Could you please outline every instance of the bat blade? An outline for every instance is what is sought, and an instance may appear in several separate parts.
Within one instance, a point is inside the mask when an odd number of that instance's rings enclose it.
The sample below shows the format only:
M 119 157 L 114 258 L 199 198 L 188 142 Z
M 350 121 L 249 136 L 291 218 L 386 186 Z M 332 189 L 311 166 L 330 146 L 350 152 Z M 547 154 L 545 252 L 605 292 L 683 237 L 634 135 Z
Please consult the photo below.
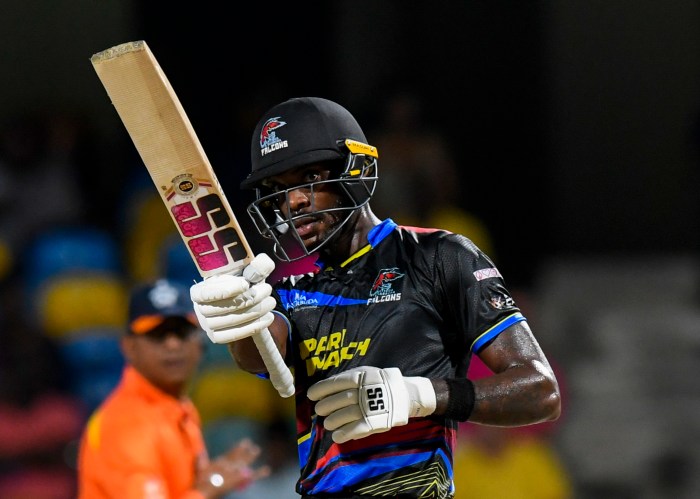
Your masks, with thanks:
M 253 255 L 189 120 L 173 89 L 149 48 L 143 40 L 119 45 L 93 55 L 91 61 L 144 163 L 184 241 L 202 277 L 222 273 L 238 273 L 249 263 Z
M 225 273 L 241 274 L 254 255 L 223 192 L 213 169 L 174 90 L 145 41 L 141 40 L 121 44 L 94 54 L 90 60 L 161 196 L 202 278 Z M 293 378 L 269 332 L 265 330 L 253 337 L 269 372 L 272 383 L 284 398 L 294 393 Z

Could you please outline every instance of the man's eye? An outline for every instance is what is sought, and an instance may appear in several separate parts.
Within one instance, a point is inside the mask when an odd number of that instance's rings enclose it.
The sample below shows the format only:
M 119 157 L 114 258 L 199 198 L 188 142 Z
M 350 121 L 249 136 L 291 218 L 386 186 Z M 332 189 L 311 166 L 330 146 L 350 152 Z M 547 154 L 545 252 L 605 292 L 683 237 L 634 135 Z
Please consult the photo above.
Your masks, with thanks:
M 304 181 L 308 183 L 320 181 L 328 179 L 329 175 L 329 171 L 322 171 L 315 170 L 311 171 L 307 171 L 304 177 Z

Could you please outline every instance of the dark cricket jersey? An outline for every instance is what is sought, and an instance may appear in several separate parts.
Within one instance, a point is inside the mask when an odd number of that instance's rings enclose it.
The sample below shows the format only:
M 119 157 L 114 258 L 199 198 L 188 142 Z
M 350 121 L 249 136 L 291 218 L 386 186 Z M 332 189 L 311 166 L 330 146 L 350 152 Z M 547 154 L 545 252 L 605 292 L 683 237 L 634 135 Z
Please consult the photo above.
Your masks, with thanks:
M 399 367 L 404 376 L 421 376 L 431 378 L 465 377 L 471 357 L 510 325 L 525 320 L 516 306 L 494 264 L 466 237 L 441 230 L 400 227 L 388 218 L 370 232 L 368 245 L 337 268 L 285 279 L 275 286 L 279 301 L 279 309 L 291 323 L 292 359 L 295 374 L 298 445 L 301 473 L 296 492 L 322 497 L 384 496 L 408 498 L 428 497 L 449 498 L 454 494 L 452 455 L 456 440 L 456 422 L 441 417 L 413 418 L 407 425 L 339 445 L 332 441 L 331 433 L 323 428 L 323 418 L 314 415 L 313 404 L 306 396 L 307 388 L 317 381 L 358 366 Z

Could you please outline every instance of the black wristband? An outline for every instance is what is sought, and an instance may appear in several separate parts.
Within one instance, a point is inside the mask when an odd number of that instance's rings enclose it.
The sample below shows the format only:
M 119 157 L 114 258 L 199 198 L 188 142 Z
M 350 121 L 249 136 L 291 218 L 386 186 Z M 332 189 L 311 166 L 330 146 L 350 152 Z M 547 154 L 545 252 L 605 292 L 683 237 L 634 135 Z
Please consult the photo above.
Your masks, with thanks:
M 475 399 L 474 385 L 469 379 L 465 378 L 456 379 L 454 378 L 449 378 L 445 380 L 448 387 L 448 396 L 447 407 L 444 416 L 447 418 L 463 422 L 468 420 L 474 407 Z

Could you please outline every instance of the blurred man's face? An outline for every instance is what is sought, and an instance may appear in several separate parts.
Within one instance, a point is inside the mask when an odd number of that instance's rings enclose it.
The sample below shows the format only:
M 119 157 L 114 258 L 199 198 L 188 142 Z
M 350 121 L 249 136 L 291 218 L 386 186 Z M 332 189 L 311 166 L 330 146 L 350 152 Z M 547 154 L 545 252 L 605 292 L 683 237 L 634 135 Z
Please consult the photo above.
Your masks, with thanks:
M 123 347 L 125 356 L 128 362 L 155 386 L 172 395 L 178 397 L 184 394 L 187 384 L 196 372 L 203 353 L 202 331 L 183 318 L 170 318 L 154 329 L 145 334 L 129 334 L 123 338 Z

